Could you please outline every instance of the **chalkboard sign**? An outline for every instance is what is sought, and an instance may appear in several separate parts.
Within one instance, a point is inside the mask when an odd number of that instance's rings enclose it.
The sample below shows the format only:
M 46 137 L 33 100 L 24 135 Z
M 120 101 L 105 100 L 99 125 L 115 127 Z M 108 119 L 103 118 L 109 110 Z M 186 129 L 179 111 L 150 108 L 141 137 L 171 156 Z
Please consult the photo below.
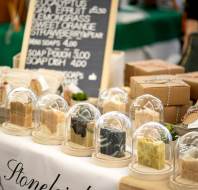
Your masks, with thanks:
M 108 63 L 110 60 L 112 51 L 114 36 L 115 25 L 118 0 L 31 0 L 30 5 L 21 55 L 20 66 L 22 68 L 33 69 L 44 68 L 65 71 L 66 82 L 76 84 L 90 96 L 97 97 L 99 88 L 106 88 L 108 81 Z

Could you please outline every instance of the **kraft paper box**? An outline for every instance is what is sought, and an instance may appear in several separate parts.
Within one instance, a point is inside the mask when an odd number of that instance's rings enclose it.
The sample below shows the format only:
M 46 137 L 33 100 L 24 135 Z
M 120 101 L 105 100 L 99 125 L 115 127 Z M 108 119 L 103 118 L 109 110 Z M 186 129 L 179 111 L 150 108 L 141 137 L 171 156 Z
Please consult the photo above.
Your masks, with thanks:
M 138 61 L 136 62 L 127 63 L 125 67 L 125 85 L 129 85 L 131 76 L 137 76 L 152 75 L 169 74 L 173 74 L 184 73 L 184 68 L 181 66 L 180 66 L 173 64 L 168 63 L 164 61 L 155 59 L 155 60 Z
M 176 75 L 180 78 L 188 84 L 189 84 L 191 88 L 190 93 L 190 95 L 191 99 L 196 100 L 198 99 L 198 72 L 193 72 L 189 73 Z
M 164 109 L 164 122 L 165 122 L 173 124 L 177 124 L 182 122 L 182 119 L 183 117 L 186 113 L 189 107 L 190 107 L 192 103 L 191 104 L 189 103 L 188 105 L 178 106 L 165 106 Z
M 131 82 L 130 87 L 131 85 L 131 93 L 132 97 L 130 98 L 135 98 L 144 94 L 150 94 L 158 98 L 162 101 L 163 105 L 185 105 L 189 103 L 190 99 L 190 86 L 183 81 L 172 75 L 153 75 L 151 76 L 143 76 L 131 77 Z

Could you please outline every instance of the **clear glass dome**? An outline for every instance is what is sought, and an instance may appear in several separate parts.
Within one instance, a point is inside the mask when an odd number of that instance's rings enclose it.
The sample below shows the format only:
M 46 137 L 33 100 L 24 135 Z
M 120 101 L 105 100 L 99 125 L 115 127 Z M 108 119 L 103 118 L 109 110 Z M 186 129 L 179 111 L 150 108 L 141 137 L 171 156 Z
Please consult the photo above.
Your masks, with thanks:
M 103 114 L 109 112 L 114 111 L 118 111 L 122 113 L 126 113 L 126 108 L 128 101 L 128 94 L 123 90 L 119 88 L 111 88 L 103 91 L 99 94 L 98 103 L 98 107 Z
M 179 138 L 175 147 L 174 161 L 174 165 L 173 176 L 171 176 L 170 180 L 171 184 L 171 188 L 174 190 L 197 190 L 198 188 L 198 132 L 190 132 Z
M 7 97 L 5 106 L 8 111 L 7 113 L 6 120 L 3 124 L 2 127 L 3 131 L 12 135 L 30 135 L 35 123 L 34 120 L 34 115 L 33 113 L 35 109 L 36 99 L 36 97 L 34 93 L 30 90 L 26 88 L 15 88 L 14 90 L 10 91 L 10 92 Z
M 64 134 L 66 126 L 66 114 L 68 110 L 68 105 L 67 103 L 62 97 L 55 94 L 46 94 L 48 95 L 41 96 L 38 100 L 36 106 L 36 125 L 37 123 L 36 129 L 33 133 L 33 140 L 38 143 L 45 144 L 60 144 L 63 142 L 64 138 Z
M 133 158 L 129 168 L 133 176 L 144 179 L 153 180 L 161 179 L 169 177 L 169 176 L 172 171 L 173 158 L 172 155 L 172 138 L 170 133 L 167 128 L 159 123 L 155 122 L 148 122 L 143 125 L 137 129 L 133 135 L 132 144 L 132 156 Z
M 159 122 L 163 121 L 163 113 L 164 115 L 163 109 L 163 105 L 161 101 L 157 98 L 149 94 L 145 94 L 136 98 L 134 102 L 131 104 L 130 109 L 130 114 L 129 114 L 133 124 L 133 127 L 136 129 L 145 123 L 153 121 L 155 122 Z
M 109 161 L 109 166 L 113 165 L 114 164 L 120 160 L 124 166 L 129 164 L 131 157 L 131 143 L 128 147 L 127 144 L 127 140 L 131 140 L 132 134 L 129 134 L 132 132 L 132 128 L 130 120 L 127 116 L 119 112 L 115 111 L 114 112 L 110 112 L 103 115 L 100 118 L 97 122 L 95 143 L 96 145 L 96 151 L 94 155 L 95 159 L 102 160 L 108 164 Z
M 89 103 L 78 103 L 73 106 L 70 109 L 68 113 L 67 122 L 68 124 L 66 134 L 66 138 L 65 142 L 63 146 L 64 152 L 78 156 L 90 156 L 94 148 L 94 135 L 96 122 L 99 118 L 100 117 L 100 113 L 98 109 L 96 107 Z

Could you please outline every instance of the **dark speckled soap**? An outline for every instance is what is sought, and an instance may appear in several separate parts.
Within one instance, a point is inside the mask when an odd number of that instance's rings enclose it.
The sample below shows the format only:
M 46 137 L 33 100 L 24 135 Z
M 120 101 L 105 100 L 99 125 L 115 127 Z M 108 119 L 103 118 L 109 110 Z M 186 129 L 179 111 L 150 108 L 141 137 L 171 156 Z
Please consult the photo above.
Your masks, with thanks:
M 126 136 L 126 132 L 117 129 L 111 128 L 101 128 L 100 131 L 100 152 L 103 154 L 118 158 L 123 157 L 125 156 L 125 152 Z

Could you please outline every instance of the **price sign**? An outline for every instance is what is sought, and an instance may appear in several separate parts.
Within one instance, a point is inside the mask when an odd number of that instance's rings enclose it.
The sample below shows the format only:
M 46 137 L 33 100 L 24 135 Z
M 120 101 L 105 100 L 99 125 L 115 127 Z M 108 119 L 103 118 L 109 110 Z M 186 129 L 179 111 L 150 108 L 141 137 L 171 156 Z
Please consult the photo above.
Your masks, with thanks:
M 99 88 L 106 88 L 108 81 L 108 64 L 110 61 L 112 51 L 114 35 L 118 0 L 31 0 L 26 27 L 21 57 L 20 67 L 23 68 L 34 69 L 43 68 L 64 71 L 67 83 L 73 83 L 78 86 L 90 96 L 97 97 Z

